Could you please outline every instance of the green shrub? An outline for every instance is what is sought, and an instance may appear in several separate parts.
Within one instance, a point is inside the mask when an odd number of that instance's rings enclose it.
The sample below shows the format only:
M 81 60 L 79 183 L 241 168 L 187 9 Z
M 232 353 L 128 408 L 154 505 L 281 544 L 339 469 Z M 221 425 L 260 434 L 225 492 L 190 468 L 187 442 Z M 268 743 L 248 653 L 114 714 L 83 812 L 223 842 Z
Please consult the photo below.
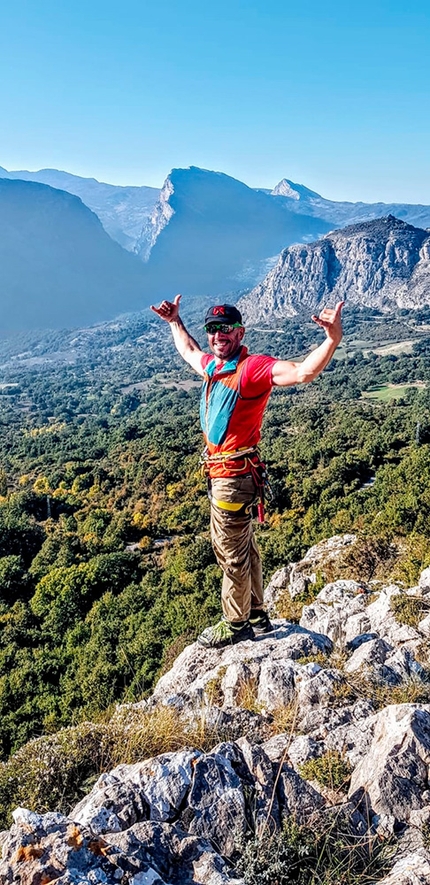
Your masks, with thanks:
M 241 848 L 241 856 L 237 866 L 238 873 L 243 876 L 246 885 L 361 885 L 368 881 L 376 882 L 386 874 L 392 863 L 393 850 L 374 836 L 359 838 L 350 829 L 344 818 L 339 816 L 333 820 L 328 820 L 325 827 L 321 824 L 311 827 L 300 826 L 290 818 L 281 833 L 269 837 L 266 833 L 248 840 Z
M 345 788 L 349 780 L 351 772 L 351 768 L 347 760 L 340 755 L 337 751 L 329 751 L 317 759 L 309 760 L 300 766 L 300 774 L 307 780 L 316 780 L 322 785 L 334 790 Z

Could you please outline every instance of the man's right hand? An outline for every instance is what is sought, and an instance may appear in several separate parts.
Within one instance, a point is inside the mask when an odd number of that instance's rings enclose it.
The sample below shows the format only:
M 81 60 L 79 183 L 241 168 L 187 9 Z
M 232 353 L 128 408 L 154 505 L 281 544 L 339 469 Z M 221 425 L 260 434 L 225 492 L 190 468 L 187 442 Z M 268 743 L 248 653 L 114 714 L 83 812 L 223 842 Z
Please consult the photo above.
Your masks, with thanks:
M 179 307 L 181 296 L 179 293 L 175 298 L 173 302 L 171 302 L 164 300 L 159 307 L 151 306 L 151 310 L 157 314 L 162 319 L 169 323 L 178 321 L 179 317 Z

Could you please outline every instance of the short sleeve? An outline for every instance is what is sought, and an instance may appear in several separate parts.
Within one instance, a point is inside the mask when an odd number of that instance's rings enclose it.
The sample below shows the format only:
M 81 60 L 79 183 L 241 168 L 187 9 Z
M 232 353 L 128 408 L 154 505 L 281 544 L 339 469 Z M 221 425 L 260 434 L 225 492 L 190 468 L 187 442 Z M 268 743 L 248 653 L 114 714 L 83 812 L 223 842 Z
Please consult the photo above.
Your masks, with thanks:
M 201 358 L 201 368 L 205 370 L 209 362 L 213 359 L 213 355 L 204 353 Z
M 274 357 L 263 355 L 251 355 L 246 360 L 241 376 L 240 389 L 241 395 L 245 398 L 252 398 L 260 396 L 271 391 L 273 386 L 272 375 L 273 364 L 278 361 Z

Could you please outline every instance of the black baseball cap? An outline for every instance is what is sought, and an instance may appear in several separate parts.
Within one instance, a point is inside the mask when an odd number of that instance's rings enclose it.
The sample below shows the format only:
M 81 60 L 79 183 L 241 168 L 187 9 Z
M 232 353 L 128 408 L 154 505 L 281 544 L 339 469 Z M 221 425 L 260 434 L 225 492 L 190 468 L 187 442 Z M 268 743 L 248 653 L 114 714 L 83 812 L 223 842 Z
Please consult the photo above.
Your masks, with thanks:
M 242 317 L 240 311 L 235 306 L 227 304 L 213 306 L 207 311 L 204 324 L 205 326 L 209 323 L 215 322 L 228 324 L 232 325 L 237 324 L 242 325 Z

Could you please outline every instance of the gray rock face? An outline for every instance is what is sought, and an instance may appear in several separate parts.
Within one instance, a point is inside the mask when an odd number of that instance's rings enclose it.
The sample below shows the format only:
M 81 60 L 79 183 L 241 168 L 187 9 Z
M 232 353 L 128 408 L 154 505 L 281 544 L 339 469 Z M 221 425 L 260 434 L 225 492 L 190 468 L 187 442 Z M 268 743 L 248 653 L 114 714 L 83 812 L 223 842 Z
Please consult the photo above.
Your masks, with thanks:
M 268 317 L 281 318 L 295 315 L 300 310 L 318 313 L 327 302 L 333 305 L 339 300 L 347 299 L 350 303 L 389 310 L 394 307 L 411 308 L 430 303 L 430 240 L 428 231 L 414 227 L 392 216 L 359 224 L 329 233 L 317 242 L 289 247 L 282 252 L 276 265 L 262 282 L 238 302 L 247 322 L 266 321 Z
M 409 820 L 411 812 L 428 804 L 428 766 L 430 762 L 430 707 L 417 707 L 412 704 L 387 706 L 376 717 L 373 737 L 368 752 L 352 773 L 350 794 L 351 799 L 363 791 L 370 809 L 375 814 L 392 816 L 396 822 L 404 822 Z
M 292 816 L 300 825 L 310 820 L 316 813 L 320 809 L 325 805 L 325 801 L 322 795 L 313 786 L 302 779 L 298 773 L 287 765 L 283 765 L 279 779 L 279 791 L 281 808 L 285 817 Z
M 391 585 L 382 589 L 376 600 L 367 606 L 366 612 L 371 624 L 371 630 L 376 632 L 394 647 L 402 647 L 413 651 L 422 643 L 422 636 L 417 629 L 408 625 L 399 623 L 396 619 L 391 607 L 391 601 L 394 596 L 398 596 L 402 591 L 394 585 Z
M 229 761 L 219 754 L 213 753 L 196 760 L 192 785 L 188 797 L 186 815 L 188 833 L 209 839 L 221 855 L 230 857 L 246 832 L 245 801 L 241 782 Z
M 271 613 L 276 612 L 277 601 L 282 592 L 287 588 L 292 599 L 303 593 L 315 583 L 318 570 L 327 565 L 334 563 L 343 552 L 357 540 L 356 535 L 352 534 L 336 535 L 329 539 L 320 542 L 309 549 L 301 561 L 289 564 L 275 573 L 266 588 L 264 596 L 265 603 Z
M 94 832 L 103 833 L 125 829 L 137 821 L 144 819 L 167 821 L 175 818 L 192 781 L 194 765 L 199 756 L 198 751 L 184 751 L 184 752 L 165 754 L 149 761 L 132 765 L 120 765 L 107 774 L 102 774 L 94 786 L 90 794 L 75 807 L 69 816 L 77 823 L 90 825 Z M 113 809 L 121 806 L 121 816 L 117 819 Z
M 430 853 L 427 851 L 420 852 L 418 851 L 407 855 L 396 862 L 390 874 L 379 881 L 379 885 L 428 885 L 430 878 Z
M 371 623 L 366 608 L 366 601 L 359 584 L 353 581 L 338 581 L 325 586 L 316 596 L 315 601 L 308 606 L 303 607 L 300 625 L 310 630 L 329 636 L 333 643 L 342 648 L 357 636 L 370 628 Z
M 187 647 L 176 660 L 175 666 L 158 681 L 150 703 L 173 703 L 180 709 L 192 709 L 212 702 L 214 687 L 223 695 L 217 702 L 220 706 L 228 707 L 236 704 L 241 689 L 248 680 L 252 679 L 258 701 L 269 709 L 289 703 L 294 694 L 295 674 L 303 669 L 302 665 L 294 663 L 298 658 L 321 653 L 328 654 L 333 646 L 328 637 L 285 621 L 275 620 L 276 631 L 255 641 L 249 641 L 221 650 L 207 650 L 196 644 Z

